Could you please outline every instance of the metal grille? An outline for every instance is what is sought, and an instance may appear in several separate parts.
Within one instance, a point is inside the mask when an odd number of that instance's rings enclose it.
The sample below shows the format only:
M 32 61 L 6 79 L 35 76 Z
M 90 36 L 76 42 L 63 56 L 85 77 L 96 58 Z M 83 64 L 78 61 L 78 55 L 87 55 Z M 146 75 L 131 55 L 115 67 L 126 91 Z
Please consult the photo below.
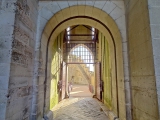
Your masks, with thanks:
M 83 64 L 81 63 L 88 64 L 93 64 L 95 63 L 96 53 L 96 43 L 98 39 L 98 32 L 95 28 L 88 26 L 82 25 L 78 25 L 76 26 L 72 26 L 67 28 L 65 32 L 63 44 L 63 56 L 64 54 L 63 58 L 66 63 L 73 63 L 77 64 L 78 63 Z
M 92 44 L 91 42 L 89 43 L 82 43 L 82 40 L 81 43 L 77 43 L 77 40 L 76 43 L 65 43 L 64 56 L 65 54 L 64 58 L 64 62 L 65 61 L 68 63 L 78 63 L 93 64 L 95 61 L 95 55 L 96 51 L 95 42 L 92 41 Z

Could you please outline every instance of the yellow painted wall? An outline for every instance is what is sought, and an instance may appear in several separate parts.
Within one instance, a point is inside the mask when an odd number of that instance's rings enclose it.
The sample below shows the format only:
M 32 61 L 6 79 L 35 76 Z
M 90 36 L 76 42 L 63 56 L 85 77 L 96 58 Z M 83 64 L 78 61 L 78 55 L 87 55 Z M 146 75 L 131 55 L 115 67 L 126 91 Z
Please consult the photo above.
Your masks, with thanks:
M 112 92 L 111 75 L 111 68 L 109 50 L 109 46 L 107 40 L 102 33 L 99 33 L 99 49 L 98 60 L 102 61 L 101 62 L 101 72 L 102 70 L 101 75 L 103 76 L 101 76 L 104 83 L 104 90 L 103 94 L 104 104 L 108 106 L 107 107 L 111 109 L 112 107 L 112 95 L 111 97 Z
M 54 43 L 52 53 L 53 51 L 53 58 L 51 62 L 51 75 L 52 77 L 51 82 L 50 86 L 51 84 L 50 91 L 50 109 L 52 109 L 57 103 L 58 105 L 59 98 L 59 96 L 58 98 L 59 94 L 57 88 L 57 84 L 60 79 L 60 65 L 62 58 L 62 54 L 60 50 L 59 51 L 59 47 L 61 49 L 62 46 L 61 45 L 63 38 L 63 33 L 61 33 L 57 38 Z

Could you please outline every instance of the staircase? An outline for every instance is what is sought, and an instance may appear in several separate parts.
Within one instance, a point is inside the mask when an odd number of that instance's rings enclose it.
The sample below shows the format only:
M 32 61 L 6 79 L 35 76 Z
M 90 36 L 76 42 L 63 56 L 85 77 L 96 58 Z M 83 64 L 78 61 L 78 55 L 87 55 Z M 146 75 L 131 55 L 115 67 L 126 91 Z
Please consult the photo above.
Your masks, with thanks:
M 77 65 L 81 72 L 88 81 L 89 84 L 91 80 L 90 78 L 89 71 L 88 67 L 85 68 L 88 68 L 84 70 L 84 68 L 79 64 L 77 64 Z

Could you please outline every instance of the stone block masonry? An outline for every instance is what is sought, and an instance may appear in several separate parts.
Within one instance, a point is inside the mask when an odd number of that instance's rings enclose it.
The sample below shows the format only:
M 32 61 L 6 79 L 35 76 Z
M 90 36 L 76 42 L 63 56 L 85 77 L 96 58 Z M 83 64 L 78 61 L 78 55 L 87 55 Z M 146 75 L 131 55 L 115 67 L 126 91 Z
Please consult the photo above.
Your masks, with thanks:
M 126 0 L 126 10 L 128 35 L 129 59 L 130 71 L 132 98 L 132 116 L 134 120 L 145 119 L 157 120 L 158 118 L 158 107 L 157 102 L 156 83 L 154 69 L 153 53 L 152 48 L 151 33 L 149 18 L 149 13 L 148 9 L 150 9 L 148 5 L 148 0 Z M 153 0 L 152 1 L 154 4 Z M 158 19 L 153 19 L 156 20 Z
M 0 0 L 0 35 L 0 114 L 1 112 L 0 120 L 5 120 L 6 118 L 6 113 L 7 101 L 9 98 L 8 93 L 10 70 L 10 66 L 12 50 L 13 32 L 14 28 L 15 16 L 15 11 L 16 7 L 15 5 L 16 1 L 14 0 L 13 1 L 7 0 Z
M 155 76 L 156 81 L 156 85 L 158 100 L 159 117 L 160 120 L 160 81 L 159 83 L 160 79 L 160 70 L 159 66 L 160 62 L 160 54 L 159 50 L 160 46 L 159 48 L 160 44 L 160 11 L 159 13 L 160 9 L 160 1 L 158 0 L 148 0 L 149 16 L 150 21 L 151 37 L 153 52 L 154 60 Z
M 23 120 L 24 119 L 29 119 L 30 117 L 31 110 L 32 90 L 33 68 L 34 64 L 33 63 L 35 42 L 35 38 L 37 22 L 37 13 L 38 1 L 36 0 L 1 0 L 0 3 L 0 16 L 4 19 L 0 19 L 0 52 L 0 66 L 0 80 L 3 84 L 0 85 L 0 93 L 2 97 L 0 99 L 0 111 L 2 114 L 0 117 L 1 120 L 7 119 L 6 120 L 14 119 L 13 120 L 19 119 Z
M 116 78 L 114 74 L 116 70 L 112 69 L 113 77 L 113 96 L 116 96 L 115 88 L 116 90 L 116 83 L 118 88 L 117 97 L 113 97 L 113 103 L 118 103 L 113 105 L 113 110 L 118 113 L 119 112 L 119 119 L 126 119 L 131 118 L 128 114 L 132 113 L 134 120 L 144 119 L 159 120 L 160 110 L 160 71 L 159 67 L 160 55 L 159 49 L 160 43 L 160 4 L 159 0 L 124 0 L 90 1 L 86 0 L 85 2 L 79 0 L 75 2 L 71 0 L 67 1 L 41 0 L 0 0 L 0 114 L 0 120 L 29 120 L 27 119 L 37 120 L 42 119 L 49 110 L 50 84 L 51 75 L 50 74 L 51 68 L 48 66 L 48 73 L 46 76 L 47 80 L 46 87 L 46 91 L 44 91 L 45 69 L 45 63 L 51 63 L 52 57 L 52 44 L 57 35 L 68 26 L 75 24 L 85 24 L 99 29 L 106 37 L 110 45 L 111 54 L 115 51 L 114 50 L 109 34 L 105 28 L 99 23 L 87 18 L 79 18 L 66 21 L 59 26 L 51 38 L 53 39 L 47 47 L 47 41 L 51 32 L 55 27 L 59 23 L 66 19 L 76 16 L 82 16 L 95 18 L 106 25 L 112 31 L 116 44 L 117 56 L 111 55 L 111 60 L 117 58 L 117 65 L 113 61 L 112 66 L 117 68 L 117 84 L 114 80 Z M 46 61 L 46 48 L 48 48 L 48 61 Z M 131 91 L 132 105 L 130 109 L 130 91 Z M 44 99 L 44 94 L 47 90 L 46 97 Z M 81 108 L 84 108 L 82 103 Z M 129 84 L 131 84 L 131 90 L 130 88 Z M 46 103 L 45 107 L 42 105 Z M 88 116 L 86 113 L 83 115 Z M 116 101 L 118 97 L 118 102 Z

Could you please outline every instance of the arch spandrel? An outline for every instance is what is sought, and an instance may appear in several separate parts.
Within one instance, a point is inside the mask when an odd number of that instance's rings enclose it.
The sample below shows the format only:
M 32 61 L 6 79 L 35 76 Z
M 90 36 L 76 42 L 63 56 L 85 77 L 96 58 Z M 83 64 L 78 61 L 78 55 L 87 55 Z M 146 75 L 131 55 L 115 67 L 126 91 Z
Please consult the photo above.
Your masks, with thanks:
M 52 17 L 53 18 L 48 21 L 48 23 L 51 24 L 49 25 L 53 27 L 51 28 L 55 28 L 58 23 L 57 18 L 56 17 Z
M 62 14 L 63 12 L 63 18 L 66 19 L 72 16 L 71 13 L 70 7 L 63 9 Z M 78 15 L 78 14 L 77 13 L 77 15 Z
M 95 8 L 91 6 L 87 6 L 85 9 L 85 15 L 88 16 L 92 16 L 93 12 L 93 8 Z
M 52 19 L 54 16 L 57 20 L 58 24 L 65 19 L 63 15 L 63 12 L 61 11 L 57 12 L 50 20 L 52 21 Z M 65 9 L 64 8 L 64 10 L 65 10 Z
M 49 37 L 52 31 L 54 26 L 50 23 L 52 22 L 48 22 L 46 25 L 46 28 L 48 29 L 44 29 L 43 33 L 44 33 Z
M 108 14 L 101 10 L 97 8 L 89 6 L 78 6 L 80 9 L 80 7 L 83 8 L 85 7 L 85 9 L 90 9 L 94 10 L 94 13 L 96 13 L 96 15 L 93 15 L 93 11 L 92 10 L 92 14 L 90 14 L 90 16 L 89 15 L 87 16 L 92 17 L 100 21 L 107 26 L 110 30 L 114 37 L 117 37 L 117 35 L 120 37 L 118 38 L 122 38 L 118 27 L 113 19 Z M 56 13 L 49 21 L 45 27 L 43 32 L 47 31 L 46 32 L 48 33 L 51 32 L 49 33 L 53 32 L 47 29 L 51 29 L 50 27 L 54 27 L 52 29 L 53 29 L 61 22 L 71 17 L 73 17 L 76 15 L 74 14 L 68 14 L 64 15 L 65 11 L 67 10 L 68 12 L 73 9 L 78 10 L 74 12 L 78 13 L 77 12 L 79 13 L 77 6 L 73 6 L 69 8 L 66 8 Z M 85 19 L 85 22 L 89 23 L 90 26 L 93 26 L 94 22 L 96 24 L 97 22 L 96 21 L 92 21 Z M 115 39 L 115 44 L 120 45 L 122 45 L 121 41 L 123 41 L 119 39 Z M 78 22 L 78 24 L 82 24 L 83 23 L 82 21 L 84 20 L 80 19 L 82 20 L 76 19 L 79 21 L 75 21 L 73 22 Z M 119 34 L 117 34 L 118 32 Z
M 92 17 L 96 18 L 96 19 L 101 17 L 100 14 L 101 16 L 101 12 L 103 12 L 103 11 L 99 9 L 94 7 L 92 11 Z M 100 21 L 102 20 L 100 19 L 99 19 Z
M 78 12 L 78 6 L 76 5 L 73 7 L 74 6 L 70 7 L 69 8 L 71 12 L 71 14 L 69 15 L 74 16 L 78 16 L 79 15 Z
M 87 6 L 81 5 L 76 6 L 78 7 L 78 15 L 85 15 L 85 7 Z M 73 5 L 73 7 L 74 7 L 74 6 Z
M 107 39 L 108 39 L 108 43 L 112 46 L 113 46 L 113 42 L 111 37 L 109 33 L 105 28 L 106 27 L 104 27 L 100 24 L 99 23 L 94 21 L 95 20 L 89 20 L 86 18 L 74 18 L 76 19 L 69 20 L 61 24 L 54 32 L 54 34 L 52 34 L 50 44 L 54 41 L 59 34 L 65 29 L 70 26 L 76 25 L 82 23 L 80 24 L 91 26 L 97 29 L 102 32 Z

